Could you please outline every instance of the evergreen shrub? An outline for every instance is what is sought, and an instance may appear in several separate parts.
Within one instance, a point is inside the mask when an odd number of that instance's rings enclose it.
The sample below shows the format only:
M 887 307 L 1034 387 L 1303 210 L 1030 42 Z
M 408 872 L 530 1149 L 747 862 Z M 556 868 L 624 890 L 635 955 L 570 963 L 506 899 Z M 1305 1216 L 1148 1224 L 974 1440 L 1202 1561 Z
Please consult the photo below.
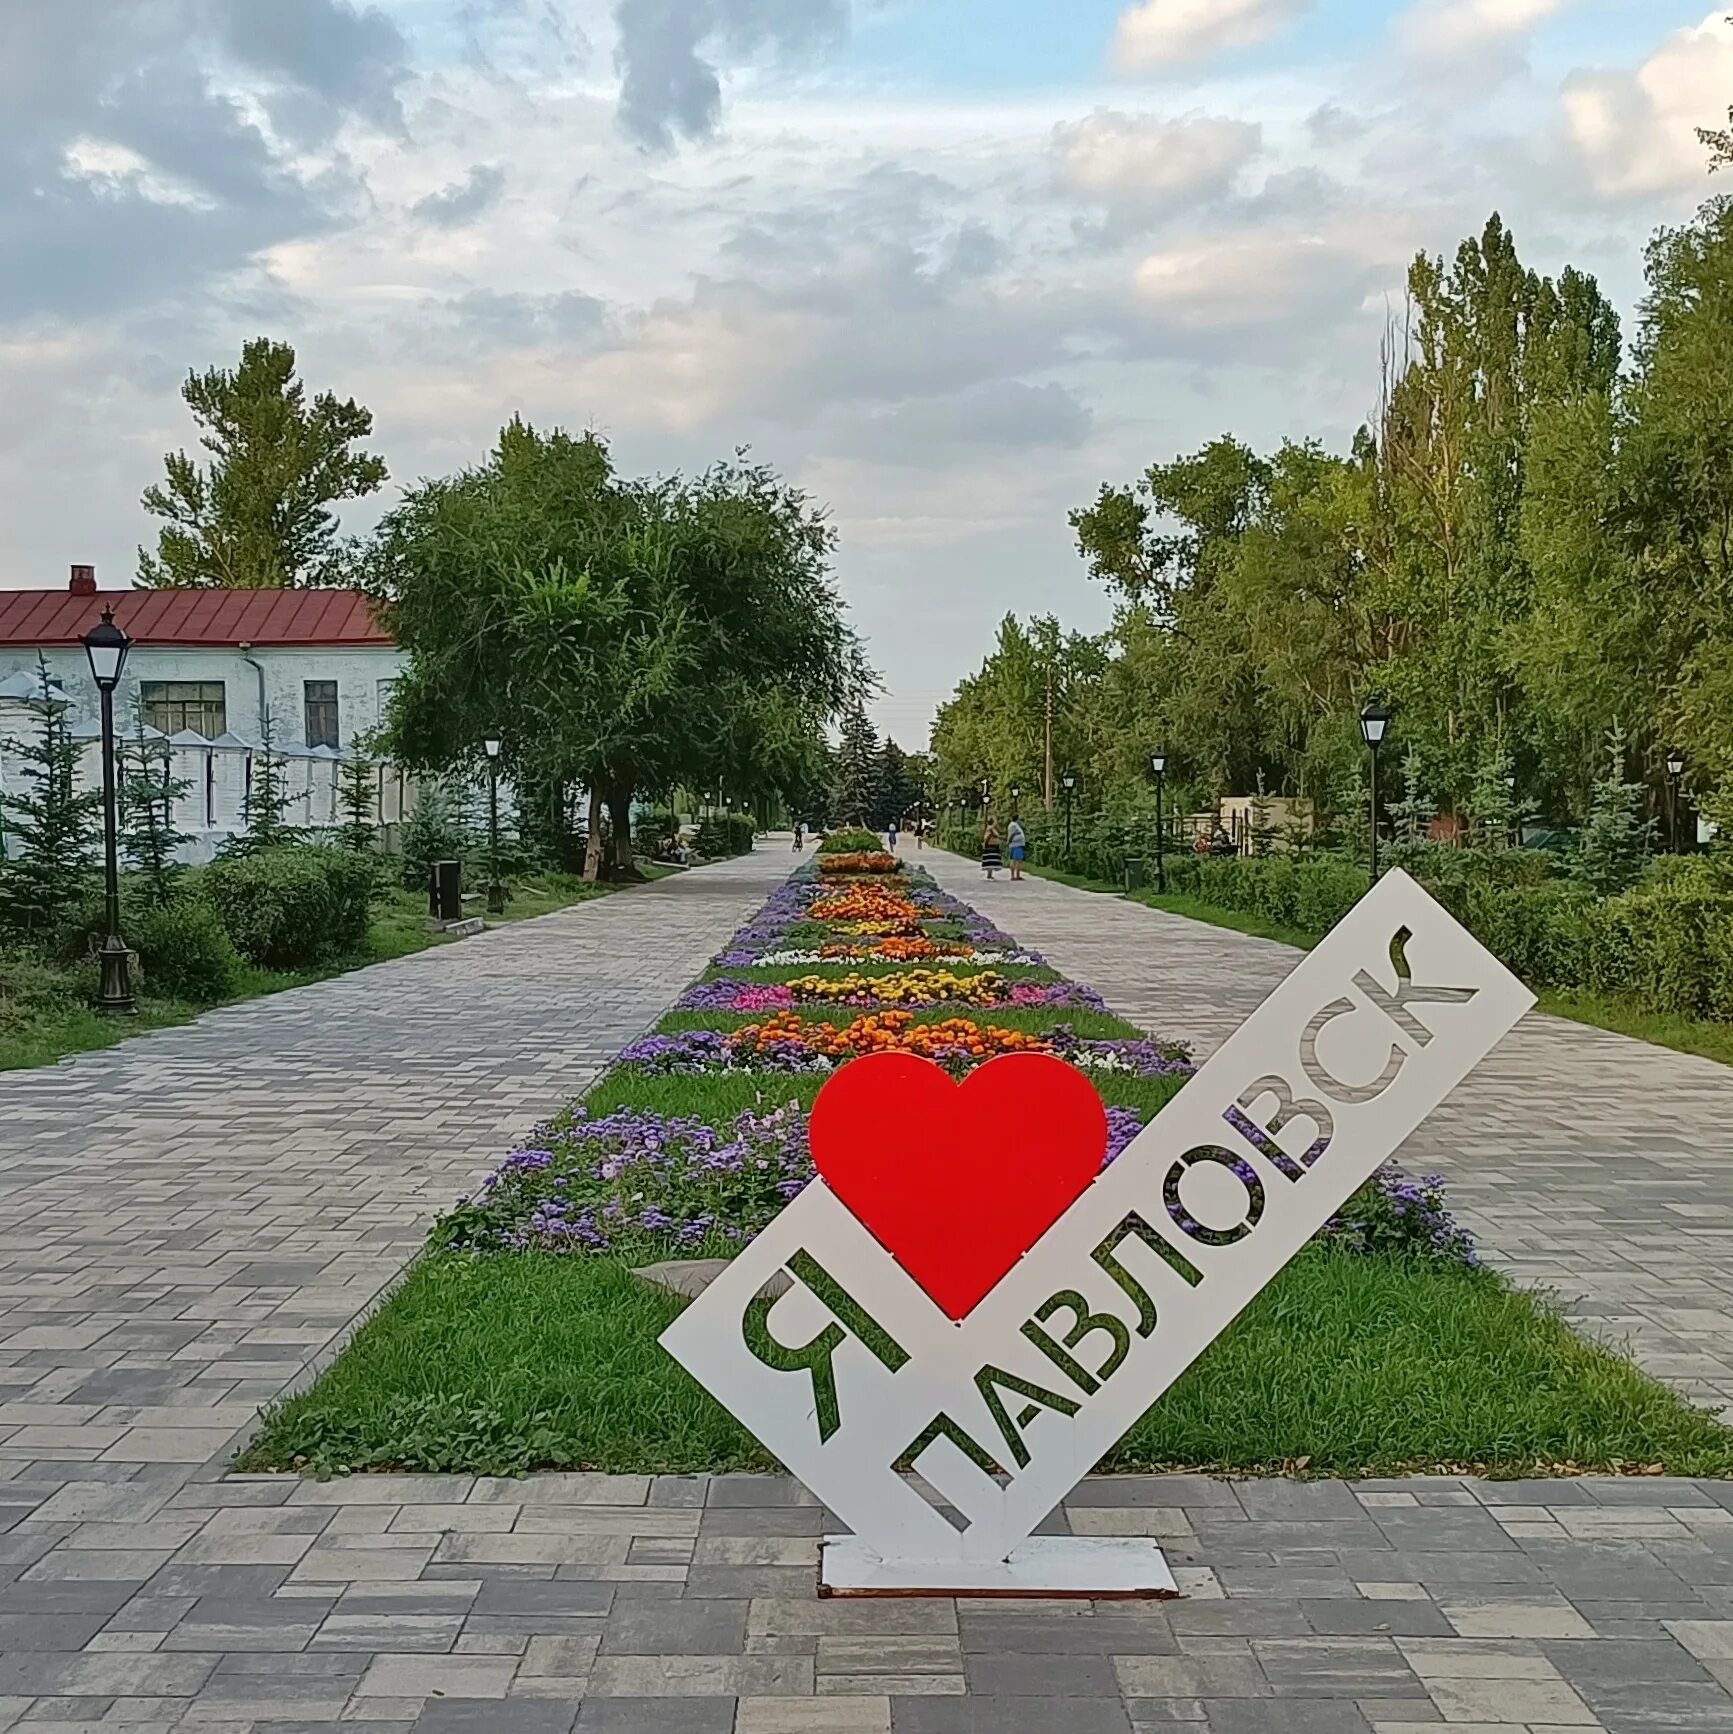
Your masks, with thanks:
M 295 845 L 213 863 L 203 877 L 201 886 L 240 954 L 259 966 L 282 969 L 307 968 L 358 949 L 368 933 L 374 884 L 373 862 L 352 851 L 315 845 Z

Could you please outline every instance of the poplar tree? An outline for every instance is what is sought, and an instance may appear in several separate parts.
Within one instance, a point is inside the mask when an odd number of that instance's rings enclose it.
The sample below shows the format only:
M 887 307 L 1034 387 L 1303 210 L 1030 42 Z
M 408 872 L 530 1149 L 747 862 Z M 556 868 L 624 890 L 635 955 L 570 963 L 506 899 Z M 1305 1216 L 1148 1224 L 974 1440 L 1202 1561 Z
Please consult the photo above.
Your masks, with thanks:
M 308 401 L 291 346 L 260 338 L 244 344 L 239 368 L 190 374 L 182 394 L 213 460 L 203 466 L 183 450 L 165 456 L 166 480 L 147 489 L 141 502 L 150 515 L 164 520 L 155 555 L 139 550 L 139 585 L 158 588 L 283 588 L 328 586 L 345 582 L 348 570 L 332 504 L 373 494 L 389 477 L 381 458 L 353 448 L 373 431 L 371 411 L 325 392 Z

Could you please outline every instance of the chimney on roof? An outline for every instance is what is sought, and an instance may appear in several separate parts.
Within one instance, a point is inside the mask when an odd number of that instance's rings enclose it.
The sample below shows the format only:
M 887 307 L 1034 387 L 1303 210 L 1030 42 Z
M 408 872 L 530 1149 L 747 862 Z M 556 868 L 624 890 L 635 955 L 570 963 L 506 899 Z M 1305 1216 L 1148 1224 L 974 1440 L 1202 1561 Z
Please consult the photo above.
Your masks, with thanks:
M 98 587 L 95 565 L 73 564 L 71 569 L 69 593 L 79 595 L 97 595 Z

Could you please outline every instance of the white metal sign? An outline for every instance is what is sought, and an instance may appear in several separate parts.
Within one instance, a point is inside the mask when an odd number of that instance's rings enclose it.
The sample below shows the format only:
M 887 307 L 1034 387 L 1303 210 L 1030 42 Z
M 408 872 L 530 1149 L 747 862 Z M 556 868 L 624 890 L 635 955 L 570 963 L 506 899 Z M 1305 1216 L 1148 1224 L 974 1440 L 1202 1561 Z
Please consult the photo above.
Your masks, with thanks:
M 839 1590 L 1162 1592 L 1173 1584 L 1150 1543 L 1030 1542 L 1036 1527 L 1531 1006 L 1534 996 L 1406 874 L 1392 870 L 1292 973 L 1110 1167 L 1098 1176 L 962 1320 L 953 1322 L 821 1180 L 810 1185 L 666 1331 L 662 1345 L 854 1531 L 826 1545 L 826 1586 Z M 780 1274 L 793 1284 L 776 1299 L 760 1292 Z

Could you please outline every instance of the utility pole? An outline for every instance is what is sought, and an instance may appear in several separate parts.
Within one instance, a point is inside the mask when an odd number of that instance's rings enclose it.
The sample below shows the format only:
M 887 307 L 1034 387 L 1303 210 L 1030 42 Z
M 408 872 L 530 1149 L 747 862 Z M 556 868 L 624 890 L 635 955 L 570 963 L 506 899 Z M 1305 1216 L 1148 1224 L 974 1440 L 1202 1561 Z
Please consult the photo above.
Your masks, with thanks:
M 1053 733 L 1054 699 L 1052 675 L 1050 670 L 1046 678 L 1044 743 L 1044 802 L 1047 810 L 1051 811 L 1054 801 Z

